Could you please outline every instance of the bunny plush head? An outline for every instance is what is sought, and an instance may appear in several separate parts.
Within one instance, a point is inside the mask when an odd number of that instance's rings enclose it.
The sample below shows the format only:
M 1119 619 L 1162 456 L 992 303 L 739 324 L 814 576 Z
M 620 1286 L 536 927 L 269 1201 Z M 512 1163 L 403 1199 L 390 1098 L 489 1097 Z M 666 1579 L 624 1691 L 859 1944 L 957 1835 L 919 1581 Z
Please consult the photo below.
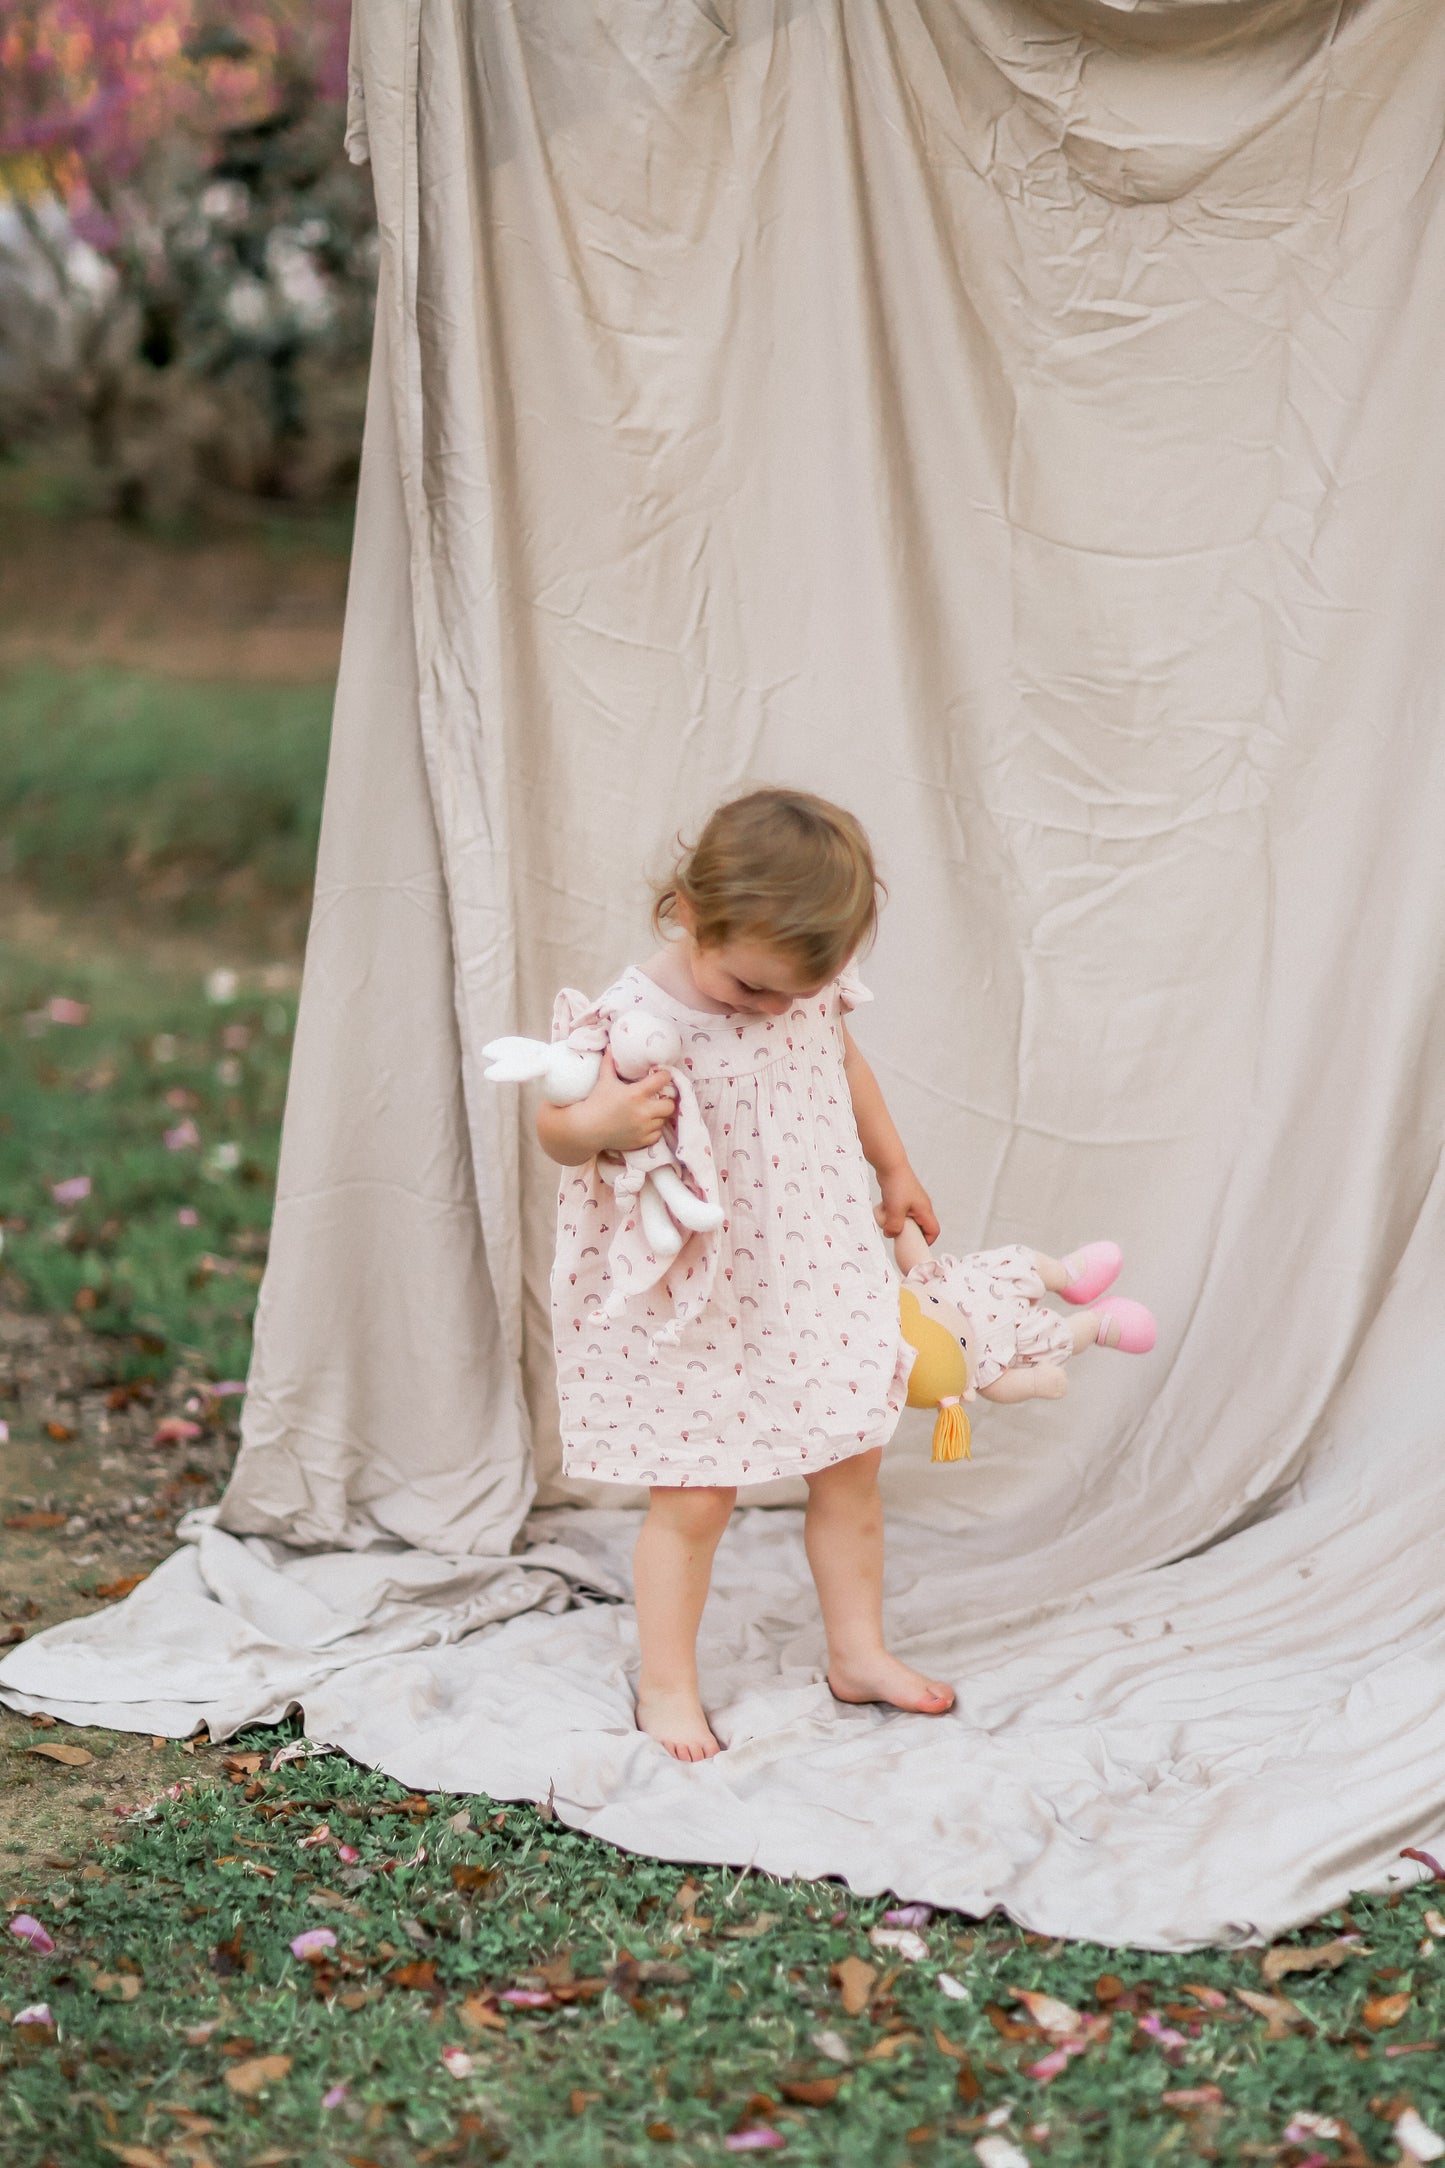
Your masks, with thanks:
M 654 1068 L 672 1068 L 681 1061 L 682 1045 L 680 1033 L 672 1023 L 640 1009 L 628 1009 L 610 1024 L 608 1038 L 613 1061 L 618 1073 L 625 1081 L 636 1081 Z

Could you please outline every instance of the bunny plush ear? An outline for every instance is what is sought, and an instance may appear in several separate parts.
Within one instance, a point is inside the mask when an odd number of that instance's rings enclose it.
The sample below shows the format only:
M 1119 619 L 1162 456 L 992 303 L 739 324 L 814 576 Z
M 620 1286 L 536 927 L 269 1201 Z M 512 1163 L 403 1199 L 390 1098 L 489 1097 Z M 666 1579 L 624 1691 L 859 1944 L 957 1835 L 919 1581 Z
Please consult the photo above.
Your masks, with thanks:
M 484 1073 L 488 1081 L 515 1083 L 534 1080 L 546 1076 L 554 1050 L 550 1043 L 521 1037 L 502 1037 L 483 1046 L 483 1055 L 491 1064 Z

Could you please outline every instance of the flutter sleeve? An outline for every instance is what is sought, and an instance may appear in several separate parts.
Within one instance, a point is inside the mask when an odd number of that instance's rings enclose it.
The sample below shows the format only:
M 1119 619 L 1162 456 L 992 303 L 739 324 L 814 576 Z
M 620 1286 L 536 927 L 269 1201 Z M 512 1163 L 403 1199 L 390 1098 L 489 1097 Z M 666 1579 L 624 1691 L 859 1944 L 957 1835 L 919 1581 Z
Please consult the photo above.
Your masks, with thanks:
M 873 996 L 858 974 L 855 958 L 848 961 L 838 975 L 835 984 L 841 1010 L 845 1014 L 873 1000 Z

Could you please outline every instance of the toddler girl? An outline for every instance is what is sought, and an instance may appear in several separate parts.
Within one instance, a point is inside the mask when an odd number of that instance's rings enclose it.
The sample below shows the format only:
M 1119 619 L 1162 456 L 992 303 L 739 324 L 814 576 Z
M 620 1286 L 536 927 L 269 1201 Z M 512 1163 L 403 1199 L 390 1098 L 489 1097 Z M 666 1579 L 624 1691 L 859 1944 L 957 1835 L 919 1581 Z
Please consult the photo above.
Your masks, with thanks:
M 541 1144 L 564 1168 L 552 1292 L 566 1473 L 650 1487 L 650 1504 L 634 1557 L 641 1662 L 636 1721 L 681 1761 L 701 1761 L 719 1751 L 699 1697 L 695 1645 L 715 1551 L 741 1486 L 799 1474 L 809 1485 L 804 1537 L 827 1637 L 829 1686 L 837 1698 L 942 1715 L 954 1693 L 888 1653 L 882 1631 L 883 1520 L 876 1472 L 905 1400 L 912 1352 L 900 1341 L 898 1289 L 881 1237 L 908 1233 L 920 1258 L 939 1232 L 937 1219 L 844 1016 L 867 996 L 849 962 L 875 931 L 879 887 L 867 838 L 852 815 L 811 795 L 768 789 L 715 811 L 656 899 L 654 929 L 671 935 L 643 967 L 630 967 L 596 1002 L 560 995 L 553 1037 L 603 1033 L 631 1010 L 668 1020 L 681 1038 L 687 1132 L 715 1170 L 721 1228 L 694 1228 L 647 1285 L 618 1284 L 608 1257 L 626 1258 L 633 1206 L 617 1157 L 680 1135 L 678 1092 L 666 1068 L 625 1082 L 608 1055 L 589 1097 L 538 1111 Z M 882 1193 L 876 1221 L 865 1161 Z

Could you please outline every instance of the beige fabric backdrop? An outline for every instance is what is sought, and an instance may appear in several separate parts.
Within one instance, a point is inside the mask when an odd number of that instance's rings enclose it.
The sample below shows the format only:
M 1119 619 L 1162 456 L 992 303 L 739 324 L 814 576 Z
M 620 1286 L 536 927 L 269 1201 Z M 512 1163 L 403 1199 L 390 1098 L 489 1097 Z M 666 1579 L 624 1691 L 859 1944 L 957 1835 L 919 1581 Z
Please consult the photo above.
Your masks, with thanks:
M 556 1795 L 563 1816 L 629 1846 L 809 1870 L 1110 1940 L 1175 1945 L 1297 1923 L 1445 1829 L 1438 1535 L 1445 1478 L 1443 681 L 1445 13 L 1414 0 L 406 0 L 360 0 L 352 140 L 370 145 L 385 250 L 376 368 L 316 911 L 243 1453 L 219 1518 L 120 1609 L 37 1638 L 0 1666 L 7 1701 L 140 1728 L 227 1727 L 302 1702 L 311 1730 L 415 1783 Z M 720 794 L 762 778 L 821 788 L 869 821 L 892 892 L 860 1032 L 955 1246 L 1116 1236 L 1162 1330 L 1149 1362 L 1088 1358 L 1063 1406 L 984 1411 L 972 1465 L 934 1469 L 911 1429 L 889 1457 L 892 1616 L 903 1649 L 960 1685 L 945 1723 L 832 1705 L 792 1512 L 747 1514 L 726 1540 L 704 1654 L 727 1755 L 681 1771 L 630 1728 L 625 1590 L 632 1523 L 616 1497 L 561 1508 L 544 1303 L 553 1185 L 514 1097 L 478 1082 L 480 1043 L 501 1030 L 543 1031 L 557 984 L 600 988 L 643 942 L 647 873 Z

